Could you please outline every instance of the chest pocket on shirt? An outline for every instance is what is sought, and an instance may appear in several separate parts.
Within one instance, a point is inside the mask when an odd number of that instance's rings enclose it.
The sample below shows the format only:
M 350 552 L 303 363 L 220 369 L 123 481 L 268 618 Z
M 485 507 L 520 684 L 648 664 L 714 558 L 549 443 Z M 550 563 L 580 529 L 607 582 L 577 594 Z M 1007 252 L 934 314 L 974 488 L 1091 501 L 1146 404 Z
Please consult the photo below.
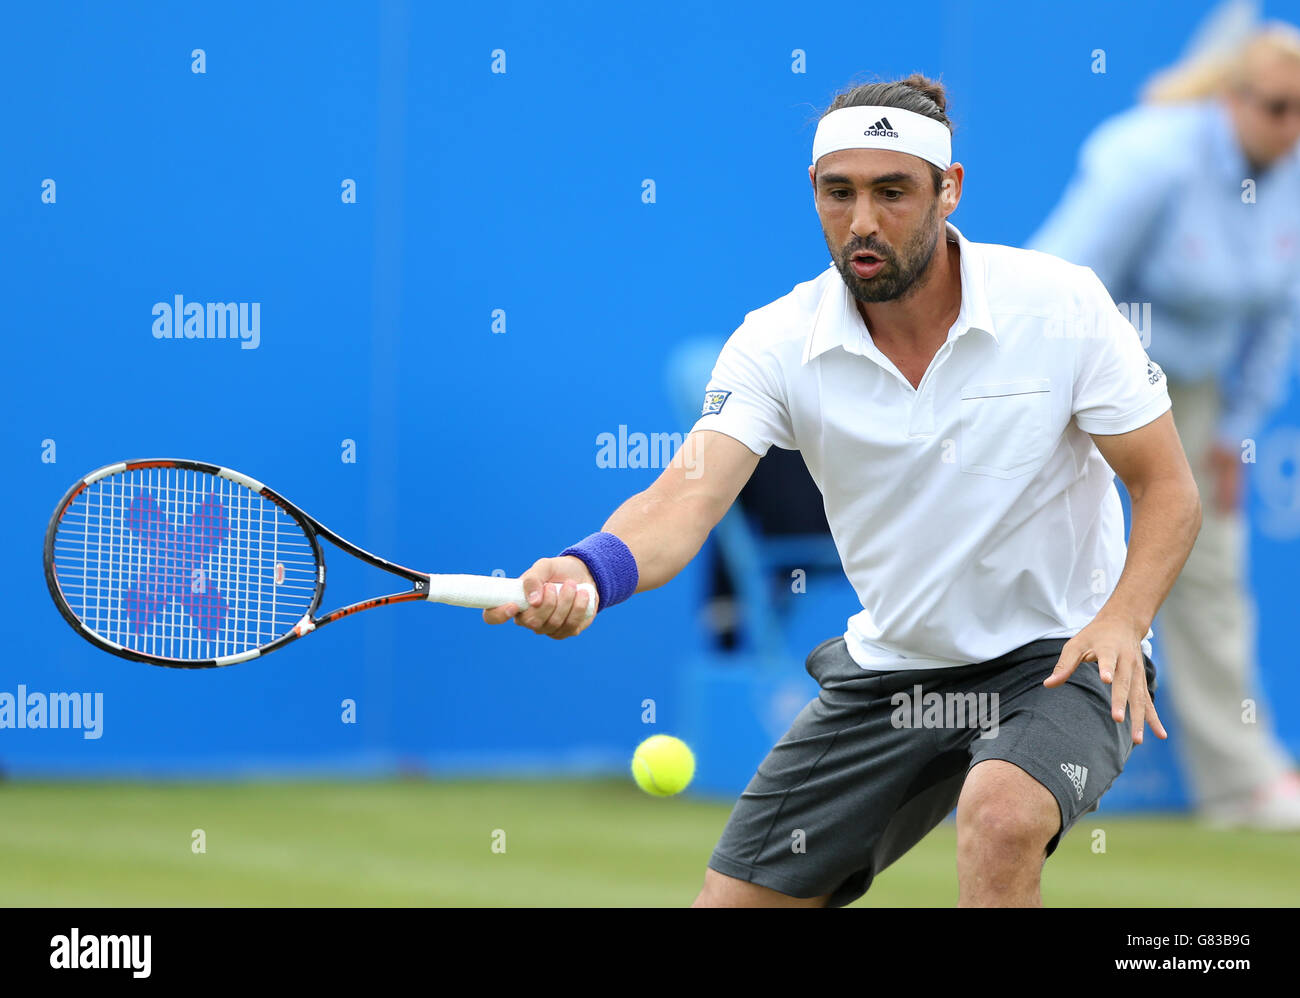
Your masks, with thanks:
M 1050 378 L 963 386 L 961 391 L 959 457 L 961 471 L 1001 478 L 1014 478 L 1027 473 L 1046 456 L 1051 443 L 1050 424 Z

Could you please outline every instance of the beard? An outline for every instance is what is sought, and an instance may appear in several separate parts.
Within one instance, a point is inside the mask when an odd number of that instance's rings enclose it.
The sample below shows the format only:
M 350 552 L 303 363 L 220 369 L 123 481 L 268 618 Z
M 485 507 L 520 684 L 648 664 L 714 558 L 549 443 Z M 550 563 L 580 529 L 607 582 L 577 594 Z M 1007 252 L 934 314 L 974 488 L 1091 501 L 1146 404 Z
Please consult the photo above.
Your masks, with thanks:
M 864 244 L 854 240 L 838 255 L 827 240 L 837 269 L 846 285 L 856 300 L 866 303 L 875 303 L 895 300 L 906 295 L 929 265 L 939 242 L 939 233 L 935 224 L 938 213 L 938 198 L 936 197 L 926 220 L 903 246 L 901 255 L 891 249 L 874 242 Z M 860 250 L 872 253 L 883 261 L 881 269 L 871 278 L 860 278 L 853 270 L 851 264 L 852 255 Z

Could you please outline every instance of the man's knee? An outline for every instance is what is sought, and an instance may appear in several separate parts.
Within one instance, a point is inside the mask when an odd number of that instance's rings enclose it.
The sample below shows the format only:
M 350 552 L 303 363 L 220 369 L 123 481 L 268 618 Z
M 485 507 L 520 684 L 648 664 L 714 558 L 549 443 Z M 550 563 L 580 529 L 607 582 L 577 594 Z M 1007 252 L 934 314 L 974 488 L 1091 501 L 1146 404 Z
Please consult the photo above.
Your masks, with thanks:
M 957 820 L 959 852 L 984 851 L 1006 858 L 1036 856 L 1045 857 L 1046 847 L 1061 828 L 1060 808 L 1053 794 L 1022 769 L 1002 760 L 988 760 L 971 769 L 959 799 Z
M 698 908 L 723 907 L 824 907 L 829 895 L 810 898 L 796 898 L 759 885 L 737 879 L 708 868 L 705 873 L 704 885 L 691 907 Z

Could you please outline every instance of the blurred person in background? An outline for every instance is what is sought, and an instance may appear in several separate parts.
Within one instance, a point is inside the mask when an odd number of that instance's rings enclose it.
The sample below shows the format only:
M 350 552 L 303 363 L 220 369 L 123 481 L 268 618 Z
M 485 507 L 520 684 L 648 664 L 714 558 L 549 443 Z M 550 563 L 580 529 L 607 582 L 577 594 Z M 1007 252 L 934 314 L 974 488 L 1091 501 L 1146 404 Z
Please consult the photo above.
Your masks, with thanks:
M 1248 589 L 1247 548 L 1249 533 L 1243 510 L 1243 470 L 1261 430 L 1287 389 L 1288 362 L 1300 323 L 1300 33 L 1283 21 L 1232 27 L 1219 14 L 1220 30 L 1181 63 L 1150 80 L 1139 106 L 1103 122 L 1082 145 L 1076 177 L 1028 246 L 1092 268 L 1143 335 L 1151 359 L 1164 368 L 1180 435 L 1203 499 L 1203 526 L 1190 558 L 1160 613 L 1159 630 L 1172 704 L 1184 725 L 1176 744 L 1200 814 L 1214 823 L 1300 831 L 1300 779 L 1274 732 L 1258 683 L 1254 600 Z M 1245 701 L 1257 704 L 1257 717 L 1247 720 Z M 1235 4 L 1226 13 L 1238 15 L 1253 5 Z

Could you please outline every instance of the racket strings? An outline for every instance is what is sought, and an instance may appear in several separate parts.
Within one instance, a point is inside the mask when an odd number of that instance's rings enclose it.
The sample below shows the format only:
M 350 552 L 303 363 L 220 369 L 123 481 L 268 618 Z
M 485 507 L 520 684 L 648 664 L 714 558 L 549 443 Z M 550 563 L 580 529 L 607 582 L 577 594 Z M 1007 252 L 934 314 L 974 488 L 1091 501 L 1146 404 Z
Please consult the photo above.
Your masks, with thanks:
M 68 609 L 91 631 L 130 650 L 171 659 L 197 661 L 239 654 L 266 645 L 289 632 L 314 603 L 318 574 L 313 546 L 297 522 L 277 505 L 233 481 L 196 470 L 154 467 L 127 470 L 92 483 L 77 495 L 60 520 L 54 540 L 53 568 Z

